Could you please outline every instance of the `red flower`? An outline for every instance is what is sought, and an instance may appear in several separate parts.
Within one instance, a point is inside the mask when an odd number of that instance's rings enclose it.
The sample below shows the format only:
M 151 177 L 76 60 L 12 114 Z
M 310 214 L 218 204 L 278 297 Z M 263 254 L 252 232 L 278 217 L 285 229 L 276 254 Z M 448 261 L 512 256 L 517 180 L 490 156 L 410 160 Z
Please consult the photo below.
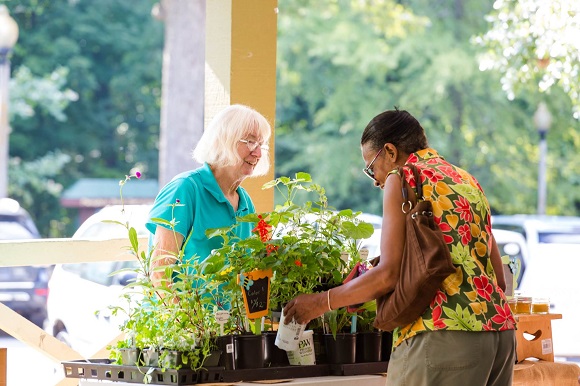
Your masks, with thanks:
M 438 225 L 442 232 L 450 232 L 452 229 L 450 225 L 448 223 L 440 222 Z
M 488 215 L 488 220 L 486 225 L 485 226 L 485 230 L 488 235 L 491 235 L 492 231 L 491 222 L 489 218 L 489 216 Z
M 455 207 L 454 212 L 459 213 L 461 219 L 467 222 L 471 222 L 472 220 L 472 216 L 470 204 L 468 200 L 465 197 L 461 196 L 456 200 L 454 201 Z
M 462 181 L 460 174 L 454 169 L 450 166 L 440 166 L 439 169 L 444 175 L 450 177 L 454 183 L 461 183 Z
M 253 232 L 257 232 L 259 235 L 261 241 L 264 242 L 268 241 L 270 238 L 270 231 L 272 227 L 272 226 L 265 221 L 261 215 L 258 215 L 259 220 L 257 226 L 251 231 Z
M 503 308 L 499 305 L 495 304 L 494 307 L 498 313 L 490 319 L 495 323 L 501 325 L 500 331 L 509 329 L 513 329 L 515 324 L 515 320 L 509 307 L 508 303 L 505 302 Z
M 431 308 L 433 308 L 434 309 L 438 304 L 439 306 L 441 305 L 445 302 L 447 302 L 447 296 L 445 293 L 440 290 L 438 290 L 434 298 L 431 303 Z
M 481 275 L 483 276 L 476 277 L 472 280 L 475 285 L 476 289 L 478 295 L 482 297 L 488 301 L 491 301 L 491 294 L 493 291 L 493 287 L 489 280 L 487 276 Z M 506 306 L 507 308 L 507 303 Z
M 272 244 L 268 244 L 267 243 L 266 248 L 267 255 L 269 255 L 273 252 L 277 251 L 279 247 L 280 246 L 277 246 Z
M 433 310 L 432 314 L 433 318 L 433 324 L 436 329 L 442 329 L 446 327 L 444 321 L 440 318 L 442 314 L 442 307 L 438 305 L 439 306 L 434 307 Z
M 443 237 L 446 244 L 452 244 L 454 241 L 453 237 L 449 235 L 444 234 Z
M 411 154 L 407 160 L 406 164 L 407 163 L 411 163 L 412 164 L 416 163 L 419 159 L 418 158 L 415 154 Z
M 299 267 L 302 267 L 302 264 L 300 260 L 295 260 L 294 264 Z
M 483 325 L 483 329 L 486 331 L 493 331 L 492 321 L 490 320 L 489 320 L 484 324 Z
M 440 173 L 439 173 L 432 169 L 426 169 L 428 168 L 421 170 L 421 173 L 433 183 L 435 184 L 439 181 L 444 179 L 444 176 Z
M 470 228 L 468 224 L 463 224 L 465 225 L 461 225 L 458 229 L 458 233 L 459 233 L 461 237 L 461 241 L 463 245 L 467 245 L 472 238 Z

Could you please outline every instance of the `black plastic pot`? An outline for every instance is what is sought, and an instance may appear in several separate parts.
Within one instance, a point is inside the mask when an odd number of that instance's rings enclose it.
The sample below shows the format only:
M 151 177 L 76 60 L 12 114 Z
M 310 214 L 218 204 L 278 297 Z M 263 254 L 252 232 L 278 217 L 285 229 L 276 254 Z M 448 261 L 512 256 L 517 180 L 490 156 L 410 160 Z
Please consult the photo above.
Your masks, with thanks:
M 234 353 L 235 349 L 234 339 L 234 335 L 226 335 L 217 337 L 217 347 L 221 350 L 221 354 L 218 366 L 223 366 L 227 370 L 234 370 L 236 367 L 235 357 Z
M 327 362 L 330 364 L 354 364 L 356 361 L 356 341 L 357 333 L 336 333 L 336 340 L 332 334 L 324 334 L 326 352 Z
M 286 351 L 279 348 L 275 345 L 275 341 L 277 333 L 276 331 L 263 331 L 262 334 L 264 341 L 264 367 L 271 367 L 288 366 L 289 362 L 288 357 Z
M 314 332 L 313 335 L 314 346 L 316 361 L 317 364 L 326 364 L 328 363 L 326 355 L 325 340 L 325 334 L 321 332 Z
M 359 363 L 373 362 L 377 362 L 381 361 L 382 345 L 382 331 L 366 331 L 357 333 L 356 356 L 356 362 Z
M 219 365 L 220 360 L 222 352 L 222 350 L 218 349 L 217 350 L 213 350 L 204 358 L 202 366 L 207 367 L 215 367 Z
M 234 345 L 235 367 L 237 369 L 241 369 L 264 368 L 264 339 L 262 335 L 246 334 L 234 335 Z
M 389 361 L 392 349 L 392 334 L 391 332 L 383 331 L 382 344 L 381 357 L 381 361 Z

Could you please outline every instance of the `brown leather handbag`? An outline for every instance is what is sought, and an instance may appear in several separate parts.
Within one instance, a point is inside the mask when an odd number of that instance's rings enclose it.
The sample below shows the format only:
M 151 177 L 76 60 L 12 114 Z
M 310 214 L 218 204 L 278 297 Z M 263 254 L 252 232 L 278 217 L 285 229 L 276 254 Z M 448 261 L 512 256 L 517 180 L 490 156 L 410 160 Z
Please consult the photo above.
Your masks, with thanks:
M 403 168 L 399 167 L 404 201 L 402 209 L 406 216 L 406 236 L 400 271 L 400 277 L 393 291 L 384 295 L 377 299 L 377 314 L 373 325 L 380 330 L 390 331 L 409 324 L 418 318 L 430 304 L 444 280 L 451 274 L 455 273 L 455 267 L 452 262 L 448 247 L 444 241 L 442 232 L 434 220 L 432 205 L 430 201 L 422 199 L 422 182 L 418 170 L 415 165 L 407 164 L 414 174 L 418 193 L 415 206 L 409 199 L 409 193 L 412 189 L 405 179 Z

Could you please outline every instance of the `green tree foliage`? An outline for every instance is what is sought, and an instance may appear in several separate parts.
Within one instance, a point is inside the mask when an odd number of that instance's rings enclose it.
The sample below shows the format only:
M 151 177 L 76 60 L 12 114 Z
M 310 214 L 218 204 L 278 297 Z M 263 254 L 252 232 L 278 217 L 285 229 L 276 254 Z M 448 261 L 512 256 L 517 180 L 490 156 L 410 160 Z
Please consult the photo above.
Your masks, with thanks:
M 157 176 L 161 69 L 163 26 L 149 15 L 154 0 L 130 2 L 118 0 L 60 0 L 50 1 L 28 0 L 13 0 L 7 3 L 20 29 L 20 36 L 11 60 L 16 82 L 13 94 L 26 103 L 23 111 L 17 102 L 12 102 L 16 111 L 22 111 L 11 120 L 10 155 L 18 158 L 18 163 L 39 162 L 50 152 L 60 151 L 71 159 L 65 172 L 54 177 L 57 183 L 67 187 L 80 177 L 118 177 L 136 166 L 151 178 Z M 63 99 L 57 99 L 51 104 L 34 102 L 39 90 L 30 88 L 23 80 L 26 76 L 42 78 L 51 73 L 67 79 L 66 89 L 44 90 L 40 98 L 47 98 L 47 94 L 64 93 L 65 100 L 75 92 L 79 99 L 71 103 L 59 114 L 54 110 Z M 48 225 L 40 220 L 45 214 L 31 210 L 40 228 L 46 230 Z M 56 209 L 52 214 L 53 219 L 63 215 Z M 13 184 L 16 178 L 11 174 L 9 183 Z
M 70 161 L 70 156 L 58 151 L 49 153 L 35 161 L 24 162 L 18 157 L 10 158 L 9 166 L 10 183 L 8 192 L 10 197 L 16 197 L 22 206 L 35 214 L 35 221 L 40 233 L 45 236 L 52 237 L 60 237 L 64 231 L 70 220 L 65 210 L 61 208 L 59 201 L 64 186 L 58 182 L 59 177 L 66 173 L 66 166 Z
M 486 49 L 480 60 L 480 67 L 484 70 L 497 70 L 502 74 L 501 83 L 509 98 L 514 100 L 515 94 L 525 92 L 532 88 L 545 92 L 554 86 L 559 86 L 572 100 L 575 118 L 580 119 L 580 84 L 577 79 L 580 69 L 580 3 L 576 0 L 553 0 L 549 1 L 537 0 L 513 1 L 497 0 L 487 18 L 491 24 L 490 30 L 473 40 Z
M 65 88 L 68 74 L 68 69 L 61 67 L 46 75 L 41 78 L 33 76 L 30 70 L 24 66 L 20 66 L 14 73 L 10 81 L 10 108 L 9 112 L 11 117 L 17 116 L 23 119 L 29 118 L 35 115 L 35 109 L 41 109 L 56 120 L 61 122 L 66 121 L 65 109 L 69 103 L 78 100 L 78 94 L 70 89 Z
M 537 134 L 531 118 L 541 95 L 530 93 L 509 101 L 500 87 L 499 73 L 480 71 L 477 57 L 479 48 L 471 43 L 472 37 L 485 32 L 487 25 L 484 18 L 492 6 L 475 0 L 441 1 L 412 0 L 408 2 L 327 0 L 311 4 L 291 3 L 280 9 L 278 51 L 277 173 L 286 174 L 301 170 L 311 173 L 315 179 L 328 188 L 329 200 L 337 206 L 378 213 L 381 206 L 381 193 L 370 188 L 372 183 L 359 171 L 364 167 L 359 148 L 361 132 L 371 118 L 382 110 L 398 106 L 411 112 L 423 123 L 431 144 L 449 160 L 472 172 L 484 187 L 494 211 L 502 213 L 534 213 L 536 204 L 538 151 Z M 549 137 L 549 172 L 548 213 L 557 214 L 580 201 L 579 189 L 558 187 L 579 185 L 569 168 L 579 160 L 571 150 L 578 147 L 573 122 L 564 112 L 571 106 L 561 94 L 553 93 L 549 104 L 556 119 Z M 400 25 L 397 18 L 391 19 L 386 9 L 399 7 L 404 4 L 405 23 Z

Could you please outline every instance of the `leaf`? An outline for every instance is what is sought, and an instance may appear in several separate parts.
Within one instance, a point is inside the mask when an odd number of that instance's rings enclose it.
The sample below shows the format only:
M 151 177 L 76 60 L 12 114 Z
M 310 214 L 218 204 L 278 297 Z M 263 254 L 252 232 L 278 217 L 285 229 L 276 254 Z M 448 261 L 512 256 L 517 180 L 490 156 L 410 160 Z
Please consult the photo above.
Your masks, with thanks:
M 311 176 L 309 173 L 303 172 L 300 172 L 296 173 L 296 178 L 298 181 L 305 182 L 310 182 L 312 181 Z
M 130 227 L 128 232 L 129 234 L 129 238 L 133 251 L 138 252 L 139 248 L 139 245 L 137 232 L 134 227 Z
M 457 294 L 460 290 L 459 286 L 460 286 L 463 280 L 463 272 L 460 267 L 456 267 L 456 272 L 448 277 L 443 281 L 442 286 L 445 290 L 450 296 Z
M 353 221 L 346 221 L 342 223 L 342 229 L 344 236 L 354 239 L 365 239 L 371 237 L 374 233 L 374 228 L 372 224 L 365 222 L 361 222 L 355 225 Z
M 269 189 L 278 185 L 278 180 L 272 180 L 262 185 L 262 189 L 264 190 Z
M 151 218 L 151 221 L 156 224 L 163 225 L 164 225 L 171 228 L 172 226 L 173 228 L 173 223 L 169 221 L 162 218 L 160 218 L 154 217 L 156 218 Z

